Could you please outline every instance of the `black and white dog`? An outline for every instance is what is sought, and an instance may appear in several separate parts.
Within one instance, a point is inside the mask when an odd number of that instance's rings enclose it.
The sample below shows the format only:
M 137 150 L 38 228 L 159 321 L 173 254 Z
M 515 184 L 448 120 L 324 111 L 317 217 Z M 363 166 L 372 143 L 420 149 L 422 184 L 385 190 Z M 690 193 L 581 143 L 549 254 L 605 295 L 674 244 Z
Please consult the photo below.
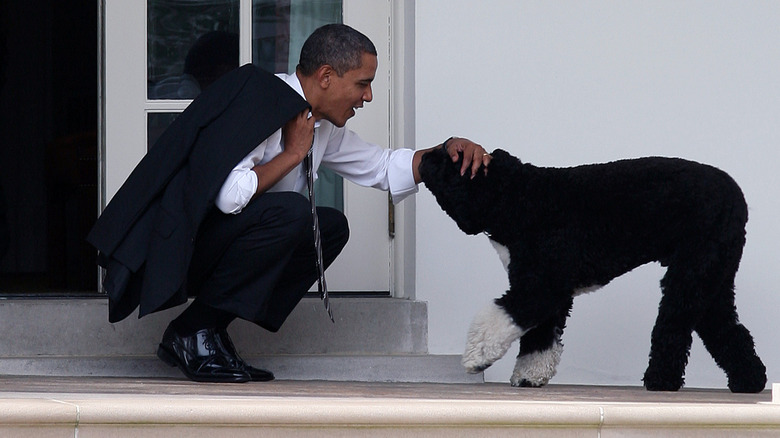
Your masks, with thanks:
M 470 328 L 462 362 L 469 372 L 481 372 L 503 356 L 515 340 L 520 339 L 520 350 L 511 380 L 512 386 L 542 386 L 554 376 L 562 350 L 561 337 L 575 295 L 596 289 L 640 265 L 656 261 L 668 268 L 661 282 L 662 298 L 652 333 L 649 365 L 642 379 L 647 390 L 677 391 L 682 384 L 694 330 L 700 337 L 709 352 L 728 377 L 728 386 L 732 392 L 760 392 L 766 387 L 766 369 L 756 353 L 750 332 L 738 322 L 734 296 L 734 281 L 745 242 L 747 207 L 741 190 L 729 175 L 711 166 L 680 159 L 653 157 L 566 168 L 546 168 L 524 163 L 501 149 L 494 151 L 487 173 L 479 171 L 474 178 L 459 175 L 460 165 L 439 148 L 424 155 L 420 169 L 422 179 L 444 211 L 453 218 L 462 231 L 469 234 L 486 233 L 508 271 L 510 289 L 475 317 Z

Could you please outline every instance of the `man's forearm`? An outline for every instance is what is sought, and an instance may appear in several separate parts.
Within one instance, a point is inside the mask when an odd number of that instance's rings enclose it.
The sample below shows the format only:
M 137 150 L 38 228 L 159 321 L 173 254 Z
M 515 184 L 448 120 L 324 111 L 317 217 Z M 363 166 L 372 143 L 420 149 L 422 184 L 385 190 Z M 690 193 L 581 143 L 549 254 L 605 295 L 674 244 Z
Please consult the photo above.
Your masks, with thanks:
M 257 176 L 257 188 L 253 197 L 258 196 L 272 187 L 302 162 L 303 158 L 292 152 L 284 151 L 267 163 L 253 167 L 252 169 Z

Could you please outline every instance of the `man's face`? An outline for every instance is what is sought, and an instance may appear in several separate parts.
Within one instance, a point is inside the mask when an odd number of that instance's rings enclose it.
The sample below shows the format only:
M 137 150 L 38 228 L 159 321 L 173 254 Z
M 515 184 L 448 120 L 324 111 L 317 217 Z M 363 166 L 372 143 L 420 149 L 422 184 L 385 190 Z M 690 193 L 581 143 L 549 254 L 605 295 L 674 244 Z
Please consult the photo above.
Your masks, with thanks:
M 363 53 L 361 67 L 346 72 L 340 77 L 334 73 L 328 77 L 330 82 L 322 104 L 319 110 L 323 117 L 338 127 L 343 127 L 349 118 L 354 117 L 356 108 L 362 108 L 364 103 L 373 100 L 371 84 L 375 77 L 377 66 L 377 57 L 367 53 Z

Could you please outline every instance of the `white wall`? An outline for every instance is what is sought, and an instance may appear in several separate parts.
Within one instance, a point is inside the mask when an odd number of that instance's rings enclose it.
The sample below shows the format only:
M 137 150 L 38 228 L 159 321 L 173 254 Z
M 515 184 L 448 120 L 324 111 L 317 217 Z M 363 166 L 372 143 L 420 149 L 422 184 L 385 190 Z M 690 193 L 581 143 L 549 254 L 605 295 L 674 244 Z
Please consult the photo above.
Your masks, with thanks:
M 677 156 L 709 163 L 728 171 L 741 185 L 751 208 L 747 244 L 737 282 L 737 304 L 741 320 L 752 332 L 771 381 L 780 382 L 780 349 L 775 341 L 780 307 L 780 247 L 778 167 L 780 146 L 780 1 L 756 1 L 516 1 L 418 0 L 416 18 L 416 139 L 420 147 L 437 144 L 451 135 L 468 136 L 490 150 L 500 147 L 535 165 L 562 166 L 650 155 Z M 598 292 L 577 298 L 564 336 L 565 350 L 555 383 L 640 385 L 647 362 L 650 334 L 660 296 L 658 284 L 664 270 L 657 265 L 647 265 L 621 277 Z M 436 354 L 461 354 L 469 322 L 477 310 L 508 288 L 505 272 L 485 236 L 465 236 L 441 210 L 425 187 L 417 196 L 417 298 L 429 302 L 429 350 Z M 688 387 L 725 387 L 726 379 L 696 338 L 686 377 Z M 509 355 L 485 373 L 488 381 L 508 382 L 517 349 L 513 347 Z

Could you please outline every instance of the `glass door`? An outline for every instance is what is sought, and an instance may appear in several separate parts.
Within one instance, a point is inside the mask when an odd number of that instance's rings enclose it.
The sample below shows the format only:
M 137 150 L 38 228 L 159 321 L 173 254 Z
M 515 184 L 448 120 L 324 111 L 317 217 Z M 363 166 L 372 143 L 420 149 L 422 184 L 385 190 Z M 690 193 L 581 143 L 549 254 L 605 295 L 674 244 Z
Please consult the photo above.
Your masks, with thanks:
M 104 162 L 105 168 L 104 201 L 108 201 L 160 134 L 203 88 L 228 71 L 250 61 L 272 72 L 293 72 L 304 40 L 313 30 L 323 24 L 343 21 L 366 33 L 377 46 L 380 61 L 374 91 L 374 101 L 347 125 L 369 141 L 387 146 L 389 138 L 389 72 L 388 33 L 389 1 L 327 0 L 105 0 L 105 49 Z M 327 272 L 331 290 L 346 292 L 388 292 L 390 280 L 390 238 L 387 231 L 388 206 L 386 193 L 356 186 L 325 170 L 318 180 L 318 198 L 321 203 L 342 209 L 350 221 L 351 239 L 341 256 Z

